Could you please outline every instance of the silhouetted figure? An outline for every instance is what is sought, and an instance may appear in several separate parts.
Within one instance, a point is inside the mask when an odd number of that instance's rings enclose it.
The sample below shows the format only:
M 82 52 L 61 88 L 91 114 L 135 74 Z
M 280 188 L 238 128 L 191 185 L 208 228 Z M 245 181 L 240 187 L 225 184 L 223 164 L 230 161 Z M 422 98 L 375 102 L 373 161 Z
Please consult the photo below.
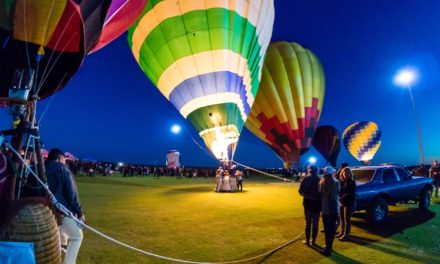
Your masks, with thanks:
M 303 196 L 303 203 L 305 219 L 305 230 L 306 240 L 302 242 L 310 247 L 310 237 L 311 239 L 312 244 L 315 244 L 316 238 L 318 233 L 319 219 L 321 208 L 321 196 L 318 190 L 318 185 L 320 180 L 317 174 L 317 166 L 308 166 L 308 173 L 301 183 L 299 189 L 299 194 Z
M 333 241 L 335 236 L 336 228 L 336 223 L 338 215 L 338 202 L 340 185 L 338 181 L 332 176 L 334 170 L 331 166 L 324 168 L 324 174 L 322 178 L 319 183 L 319 191 L 321 195 L 322 199 L 321 201 L 322 205 L 322 215 L 324 224 L 326 245 L 322 255 L 331 256 Z
M 434 160 L 434 161 L 430 169 L 429 170 L 429 175 L 433 180 L 434 191 L 432 195 L 435 193 L 435 197 L 437 198 L 438 196 L 438 192 L 440 185 L 440 167 L 437 160 Z

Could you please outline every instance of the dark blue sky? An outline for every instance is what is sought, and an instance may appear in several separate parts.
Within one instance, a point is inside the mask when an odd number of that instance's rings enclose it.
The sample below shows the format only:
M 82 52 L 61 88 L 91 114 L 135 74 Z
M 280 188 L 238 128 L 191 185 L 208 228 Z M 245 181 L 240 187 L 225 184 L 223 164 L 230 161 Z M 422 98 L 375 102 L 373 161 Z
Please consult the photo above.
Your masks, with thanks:
M 421 124 L 426 161 L 440 157 L 440 99 L 439 95 L 440 23 L 440 2 L 435 0 L 413 1 L 381 0 L 360 1 L 352 0 L 337 1 L 319 0 L 275 0 L 276 16 L 272 40 L 295 41 L 310 49 L 321 59 L 326 75 L 326 94 L 320 125 L 335 125 L 341 132 L 351 123 L 364 120 L 377 122 L 382 131 L 382 145 L 372 163 L 389 161 L 410 164 L 416 164 L 419 158 L 417 132 L 408 91 L 393 85 L 392 78 L 396 71 L 403 66 L 412 65 L 420 70 L 420 81 L 412 88 Z M 88 57 L 83 66 L 63 90 L 54 97 L 41 123 L 41 136 L 47 148 L 57 147 L 83 158 L 90 156 L 99 160 L 120 161 L 151 164 L 164 162 L 166 152 L 170 149 L 180 149 L 183 165 L 215 166 L 216 162 L 195 144 L 189 134 L 201 143 L 198 135 L 150 82 L 137 65 L 129 49 L 124 35 L 100 51 Z M 260 167 L 273 166 L 278 167 L 282 164 L 267 146 L 244 128 L 235 157 L 238 162 Z M 347 161 L 355 166 L 359 164 L 343 147 L 338 162 Z M 174 136 L 170 131 L 170 126 L 175 123 L 185 126 L 188 131 Z M 4 128 L 9 126 L 9 118 L 3 110 L 0 115 L 0 125 Z M 307 160 L 312 154 L 323 160 L 312 148 L 301 160 Z M 51 98 L 40 103 L 40 116 Z

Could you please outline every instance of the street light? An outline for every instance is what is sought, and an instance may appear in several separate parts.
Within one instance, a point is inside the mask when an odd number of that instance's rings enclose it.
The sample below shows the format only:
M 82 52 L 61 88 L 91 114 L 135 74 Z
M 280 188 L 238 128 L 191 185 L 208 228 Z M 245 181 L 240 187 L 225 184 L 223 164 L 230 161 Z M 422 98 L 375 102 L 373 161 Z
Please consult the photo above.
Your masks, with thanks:
M 176 124 L 171 127 L 171 132 L 175 134 L 179 134 L 181 130 L 181 126 L 180 126 Z
M 408 89 L 410 96 L 412 104 L 413 111 L 415 116 L 418 135 L 420 155 L 420 160 L 421 164 L 424 164 L 424 160 L 422 140 L 422 136 L 421 132 L 420 123 L 416 109 L 415 103 L 411 88 L 417 82 L 419 77 L 419 73 L 417 69 L 411 67 L 407 67 L 398 71 L 394 78 L 394 84 L 401 87 L 406 88 Z

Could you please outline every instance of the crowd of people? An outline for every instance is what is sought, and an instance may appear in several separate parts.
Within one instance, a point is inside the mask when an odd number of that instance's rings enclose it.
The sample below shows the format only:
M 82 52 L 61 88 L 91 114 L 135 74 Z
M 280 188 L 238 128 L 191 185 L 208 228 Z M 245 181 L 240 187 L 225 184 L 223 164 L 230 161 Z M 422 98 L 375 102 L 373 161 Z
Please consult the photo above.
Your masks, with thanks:
M 304 244 L 318 248 L 324 256 L 332 255 L 333 242 L 336 237 L 339 241 L 349 241 L 351 232 L 351 218 L 356 208 L 356 183 L 352 172 L 347 163 L 342 163 L 340 168 L 336 171 L 330 166 L 324 168 L 322 178 L 318 177 L 319 171 L 315 165 L 309 165 L 303 175 L 300 169 L 291 174 L 284 173 L 285 177 L 295 175 L 302 180 L 299 187 L 299 193 L 303 198 L 303 202 L 305 221 L 305 237 Z M 248 177 L 249 170 L 241 171 L 233 163 L 223 162 L 218 169 L 176 168 L 168 168 L 161 166 L 144 166 L 124 164 L 91 162 L 67 160 L 62 151 L 53 148 L 49 153 L 45 166 L 48 186 L 59 202 L 72 212 L 79 220 L 86 221 L 80 203 L 74 175 L 79 174 L 93 176 L 97 174 L 110 175 L 117 170 L 124 176 L 141 176 L 152 175 L 158 177 L 165 175 L 184 177 L 215 176 L 216 182 L 215 192 L 228 192 L 243 191 L 243 178 Z M 83 238 L 82 230 L 70 216 L 61 216 L 60 232 L 62 244 L 66 247 L 65 263 L 75 263 L 76 258 Z M 440 186 L 440 167 L 438 161 L 434 161 L 424 175 L 432 177 L 435 197 L 438 197 L 438 190 Z M 319 231 L 319 222 L 322 217 L 325 237 L 325 247 L 321 248 L 315 244 Z M 28 163 L 33 157 L 25 157 Z
M 315 242 L 318 235 L 319 221 L 321 217 L 324 225 L 325 241 L 326 244 L 320 253 L 326 256 L 330 256 L 332 252 L 334 238 L 336 237 L 339 241 L 349 241 L 351 230 L 351 218 L 356 209 L 356 183 L 352 172 L 347 163 L 342 163 L 340 168 L 336 171 L 330 166 L 324 168 L 322 178 L 318 177 L 318 169 L 315 165 L 310 165 L 305 176 L 300 184 L 299 192 L 303 197 L 303 202 L 305 221 L 305 233 L 306 239 L 302 242 L 309 246 L 313 246 L 319 249 Z M 434 190 L 432 195 L 438 198 L 438 192 L 440 185 L 440 165 L 436 159 L 428 169 L 423 165 L 413 169 L 412 174 L 416 176 L 426 176 L 432 178 Z M 340 232 L 335 232 L 340 226 Z
M 316 243 L 316 239 L 318 235 L 320 217 L 322 216 L 324 226 L 325 240 L 326 244 L 322 251 L 322 255 L 330 256 L 332 252 L 334 238 L 336 237 L 341 241 L 347 241 L 350 239 L 351 225 L 351 217 L 356 207 L 356 184 L 353 178 L 352 172 L 347 163 L 343 163 L 340 168 L 336 171 L 330 166 L 324 168 L 322 179 L 318 177 L 318 168 L 312 165 L 308 167 L 307 175 L 302 181 L 299 188 L 299 192 L 303 197 L 303 203 L 305 219 L 305 233 L 306 239 L 302 242 L 307 245 L 317 247 Z M 336 232 L 340 225 L 340 232 Z
M 217 169 L 216 174 L 216 186 L 214 190 L 216 192 L 230 192 L 243 191 L 243 172 L 235 167 L 236 166 L 232 166 L 232 168 L 223 168 L 221 167 Z

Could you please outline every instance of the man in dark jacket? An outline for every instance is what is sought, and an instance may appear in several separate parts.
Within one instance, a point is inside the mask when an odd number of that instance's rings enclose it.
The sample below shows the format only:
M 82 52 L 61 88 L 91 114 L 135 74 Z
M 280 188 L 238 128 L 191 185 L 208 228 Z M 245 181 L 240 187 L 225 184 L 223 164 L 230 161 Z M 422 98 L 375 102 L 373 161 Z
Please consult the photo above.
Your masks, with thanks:
M 305 219 L 305 230 L 306 240 L 302 242 L 309 246 L 310 246 L 310 237 L 312 237 L 312 243 L 314 246 L 318 232 L 319 221 L 321 208 L 321 196 L 318 191 L 318 187 L 320 179 L 317 175 L 317 171 L 318 171 L 316 166 L 309 166 L 307 176 L 303 180 L 300 185 L 299 189 L 299 193 L 303 196 L 303 203 Z
M 53 149 L 49 152 L 46 164 L 46 172 L 49 189 L 54 195 L 58 201 L 74 214 L 78 218 L 83 221 L 86 221 L 80 205 L 76 184 L 73 175 L 65 163 L 65 157 L 62 151 L 58 149 Z M 60 226 L 61 241 L 63 245 L 67 245 L 67 240 L 69 241 L 64 261 L 65 264 L 75 263 L 82 242 L 83 236 L 81 228 L 71 217 L 63 216 L 61 225 Z

